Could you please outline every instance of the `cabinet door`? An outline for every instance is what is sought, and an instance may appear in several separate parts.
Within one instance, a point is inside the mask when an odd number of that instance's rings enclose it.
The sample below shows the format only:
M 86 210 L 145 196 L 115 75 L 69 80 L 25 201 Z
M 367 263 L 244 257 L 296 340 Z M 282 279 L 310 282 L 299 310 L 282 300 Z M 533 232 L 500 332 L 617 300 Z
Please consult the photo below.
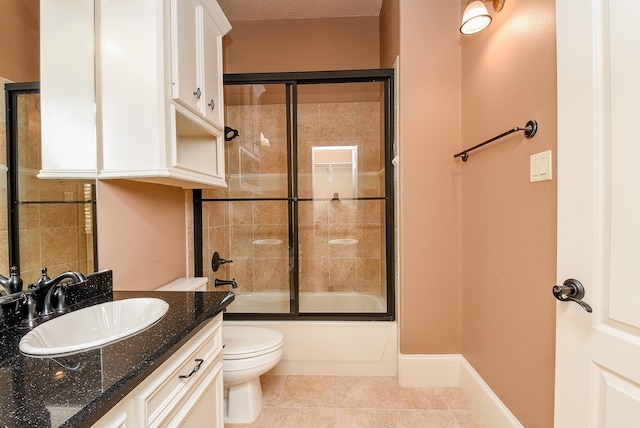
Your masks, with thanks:
M 41 54 L 40 59 L 41 147 L 42 168 L 38 178 L 74 179 L 95 179 L 97 166 L 96 107 L 94 24 L 94 1 L 82 1 L 50 0 L 42 3 L 40 7 L 40 40 Z
M 124 411 L 120 411 L 112 416 L 109 415 L 100 419 L 98 423 L 94 425 L 94 427 L 109 428 L 128 428 L 127 419 L 127 413 Z
M 204 93 L 200 83 L 202 80 L 200 74 L 201 65 L 200 44 L 202 40 L 202 21 L 203 7 L 195 0 L 171 0 L 171 35 L 172 39 L 171 48 L 171 73 L 172 97 L 193 111 L 201 115 L 201 109 Z
M 222 368 L 223 366 L 222 360 L 215 365 L 201 382 L 185 403 L 181 406 L 180 410 L 168 424 L 168 426 L 191 427 L 224 427 L 223 386 Z
M 218 27 L 211 16 L 205 12 L 203 18 L 203 63 L 205 104 L 204 108 L 206 118 L 213 123 L 221 127 L 223 126 L 223 114 L 221 94 L 222 94 L 222 35 Z

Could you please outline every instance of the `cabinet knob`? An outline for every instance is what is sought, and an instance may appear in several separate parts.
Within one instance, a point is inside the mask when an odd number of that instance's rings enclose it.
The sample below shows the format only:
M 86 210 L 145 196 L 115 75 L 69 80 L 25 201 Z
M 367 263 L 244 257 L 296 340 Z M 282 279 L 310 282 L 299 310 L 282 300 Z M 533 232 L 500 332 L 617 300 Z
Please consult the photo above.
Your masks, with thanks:
M 212 98 L 208 104 L 207 104 L 211 109 L 213 111 L 215 107 L 215 102 Z
M 197 88 L 197 90 L 193 92 L 193 96 L 194 95 L 198 98 L 196 99 L 200 99 L 201 95 L 201 91 L 200 88 Z

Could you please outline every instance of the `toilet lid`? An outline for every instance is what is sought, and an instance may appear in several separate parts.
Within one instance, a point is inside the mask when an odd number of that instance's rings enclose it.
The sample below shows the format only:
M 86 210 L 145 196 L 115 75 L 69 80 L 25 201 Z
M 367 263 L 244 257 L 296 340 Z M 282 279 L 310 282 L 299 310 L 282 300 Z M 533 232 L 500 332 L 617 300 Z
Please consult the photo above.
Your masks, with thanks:
M 259 327 L 241 326 L 223 326 L 222 332 L 224 348 L 223 349 L 223 359 L 238 359 L 254 357 L 268 353 L 278 349 L 282 346 L 283 340 L 283 334 L 278 331 Z

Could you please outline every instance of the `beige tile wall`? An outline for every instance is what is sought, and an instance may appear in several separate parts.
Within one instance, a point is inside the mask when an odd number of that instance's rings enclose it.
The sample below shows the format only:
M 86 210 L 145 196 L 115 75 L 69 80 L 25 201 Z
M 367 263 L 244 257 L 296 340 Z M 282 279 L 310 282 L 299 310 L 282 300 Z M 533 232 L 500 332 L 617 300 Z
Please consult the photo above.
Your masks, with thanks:
M 385 282 L 384 257 L 384 200 L 347 200 L 338 201 L 302 201 L 298 202 L 300 253 L 300 285 L 302 291 L 355 291 L 380 293 Z M 238 291 L 289 291 L 288 207 L 286 201 L 235 201 L 205 203 L 203 207 L 205 274 L 212 284 L 214 278 L 227 279 L 235 277 L 239 285 Z M 226 123 L 239 130 L 239 137 L 227 145 L 229 190 L 204 190 L 203 198 L 266 198 L 287 196 L 287 160 L 285 108 L 283 104 L 227 106 Z M 300 104 L 298 108 L 298 146 L 299 194 L 301 198 L 312 198 L 311 146 L 358 145 L 358 183 L 357 196 L 384 196 L 384 176 L 380 137 L 380 105 L 376 102 Z M 259 186 L 247 186 L 247 175 L 239 173 L 240 156 L 246 156 L 247 152 L 259 159 Z M 232 258 L 234 263 L 222 266 L 215 274 L 209 269 L 212 252 L 217 250 L 223 258 Z

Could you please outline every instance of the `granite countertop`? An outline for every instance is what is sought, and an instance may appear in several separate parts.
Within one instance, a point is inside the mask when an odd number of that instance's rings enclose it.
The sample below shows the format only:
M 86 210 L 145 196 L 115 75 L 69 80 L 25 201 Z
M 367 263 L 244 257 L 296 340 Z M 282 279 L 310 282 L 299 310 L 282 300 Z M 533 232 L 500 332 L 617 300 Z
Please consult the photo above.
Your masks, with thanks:
M 233 301 L 233 292 L 106 292 L 82 304 L 78 304 L 75 308 L 109 301 L 138 297 L 157 297 L 169 303 L 169 310 L 161 321 L 150 328 L 134 336 L 98 349 L 58 358 L 35 358 L 22 355 L 18 349 L 19 339 L 29 331 L 15 327 L 7 328 L 0 332 L 0 382 L 2 389 L 0 396 L 0 426 L 7 427 L 63 427 L 89 426 L 94 423 L 202 328 L 208 320 L 214 317 Z

